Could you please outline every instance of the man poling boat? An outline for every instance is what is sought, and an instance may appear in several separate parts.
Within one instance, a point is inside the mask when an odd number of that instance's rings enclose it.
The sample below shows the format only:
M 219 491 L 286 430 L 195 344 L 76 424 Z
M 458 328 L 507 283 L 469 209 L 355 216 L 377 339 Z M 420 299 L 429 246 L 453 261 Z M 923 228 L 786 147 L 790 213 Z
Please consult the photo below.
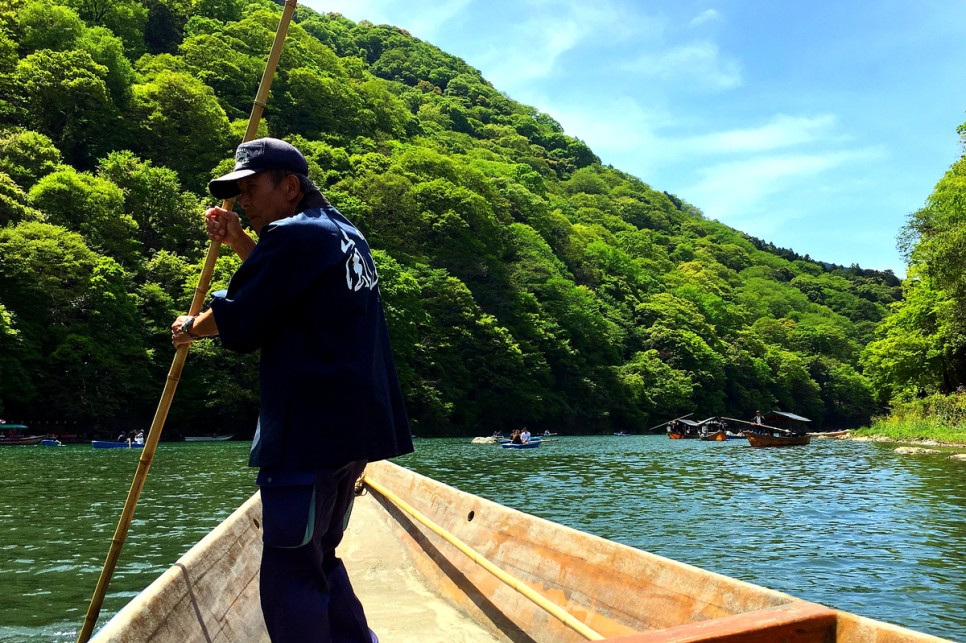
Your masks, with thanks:
M 138 466 L 104 564 L 82 626 L 78 635 L 78 643 L 85 643 L 92 634 L 131 523 L 138 500 L 153 459 L 157 446 L 188 352 L 188 343 L 176 349 L 161 398 L 140 457 Z M 243 141 L 252 140 L 255 136 L 269 93 L 275 71 L 296 5 L 296 0 L 286 0 L 268 59 L 256 96 Z M 195 316 L 200 312 L 212 278 L 220 244 L 213 242 L 209 246 L 202 271 L 188 313 Z M 223 203 L 224 209 L 232 209 L 232 200 Z

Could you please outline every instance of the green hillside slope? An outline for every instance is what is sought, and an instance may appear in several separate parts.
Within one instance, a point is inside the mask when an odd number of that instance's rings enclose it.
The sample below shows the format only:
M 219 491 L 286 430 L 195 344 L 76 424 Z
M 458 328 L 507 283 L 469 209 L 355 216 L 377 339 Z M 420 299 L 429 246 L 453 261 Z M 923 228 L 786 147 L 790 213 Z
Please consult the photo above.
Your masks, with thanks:
M 858 358 L 902 290 L 894 274 L 822 264 L 707 219 L 684 199 L 602 163 L 590 148 L 547 115 L 502 94 L 466 63 L 394 27 L 372 25 L 298 8 L 268 102 L 261 133 L 288 139 L 306 153 L 314 179 L 334 204 L 365 232 L 375 250 L 401 378 L 417 435 L 478 434 L 518 427 L 572 431 L 639 430 L 683 413 L 748 417 L 758 409 L 783 409 L 812 418 L 816 426 L 861 424 L 876 410 L 875 396 Z M 211 200 L 203 190 L 208 180 L 231 164 L 281 11 L 270 0 L 12 1 L 0 18 L 0 409 L 5 417 L 35 423 L 70 420 L 105 429 L 151 418 L 171 357 L 168 323 L 187 308 L 205 250 L 201 213 Z M 254 428 L 255 362 L 201 341 L 194 346 L 168 423 L 174 433 L 200 427 Z M 214 287 L 223 287 L 239 260 L 229 252 L 219 260 Z

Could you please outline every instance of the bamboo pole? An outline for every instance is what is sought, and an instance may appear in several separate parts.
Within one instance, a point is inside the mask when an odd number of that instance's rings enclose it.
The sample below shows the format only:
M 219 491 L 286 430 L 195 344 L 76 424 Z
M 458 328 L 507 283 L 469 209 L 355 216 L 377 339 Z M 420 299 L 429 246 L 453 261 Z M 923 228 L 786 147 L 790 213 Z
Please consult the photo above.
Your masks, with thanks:
M 133 518 L 137 503 L 154 456 L 157 446 L 189 349 L 189 344 L 183 344 L 176 349 L 161 397 L 139 460 L 138 466 L 104 564 L 83 624 L 77 639 L 78 643 L 86 643 L 92 634 L 123 545 Z M 297 0 L 286 0 L 275 37 L 251 112 L 243 142 L 251 140 L 255 137 L 267 99 Z M 204 264 L 189 310 L 189 315 L 195 316 L 199 314 L 211 282 L 220 246 L 220 242 L 212 241 L 209 245 Z M 233 199 L 223 201 L 222 207 L 228 211 L 233 207 Z
M 438 525 L 381 484 L 363 477 L 363 482 L 372 489 L 387 498 L 399 508 L 451 544 L 502 582 L 518 592 L 570 628 L 588 640 L 603 640 L 605 637 L 577 619 L 565 610 L 536 591 L 520 579 L 513 576 L 493 563 L 456 536 Z
M 645 432 L 646 434 L 657 428 L 665 424 L 690 417 L 693 413 L 693 412 L 683 416 L 665 422 L 659 423 L 659 424 L 649 428 Z

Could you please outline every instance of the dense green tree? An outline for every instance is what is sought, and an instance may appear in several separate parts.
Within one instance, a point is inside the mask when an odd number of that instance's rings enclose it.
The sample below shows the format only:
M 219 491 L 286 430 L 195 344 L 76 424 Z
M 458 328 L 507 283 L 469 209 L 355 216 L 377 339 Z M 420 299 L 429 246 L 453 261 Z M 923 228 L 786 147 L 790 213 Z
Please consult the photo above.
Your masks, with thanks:
M 36 391 L 29 372 L 26 367 L 33 361 L 30 355 L 24 352 L 25 339 L 22 332 L 17 329 L 14 317 L 0 301 L 0 413 L 4 412 L 6 405 L 25 405 L 35 399 Z
M 108 180 L 68 168 L 57 171 L 43 178 L 30 190 L 29 199 L 32 205 L 46 214 L 49 222 L 80 233 L 92 249 L 115 258 L 126 266 L 134 266 L 140 261 L 136 242 L 137 224 L 131 216 L 124 213 L 124 194 L 118 186 Z
M 939 392 L 950 393 L 950 385 L 948 355 L 956 353 L 956 346 L 947 346 L 947 335 L 952 303 L 946 294 L 933 288 L 928 281 L 911 272 L 904 289 L 904 298 L 901 304 L 896 304 L 894 314 L 887 318 L 876 330 L 876 338 L 865 347 L 862 356 L 862 364 L 880 402 L 886 403 L 891 399 L 908 399 L 917 395 Z
M 966 160 L 966 154 L 954 162 L 936 185 L 924 208 L 911 214 L 900 238 L 900 246 L 910 262 L 908 276 L 902 285 L 903 299 L 892 304 L 893 314 L 884 320 L 875 331 L 875 339 L 867 345 L 862 355 L 862 363 L 881 401 L 907 402 L 914 397 L 950 394 L 966 385 L 966 324 L 963 320 L 966 309 L 966 253 L 962 247 L 966 233 Z M 866 283 L 861 295 L 868 299 L 887 296 L 880 288 L 872 292 Z M 966 123 L 959 130 L 966 150 Z
M 6 174 L 0 171 L 0 226 L 8 225 L 24 221 L 40 221 L 44 219 L 44 214 L 30 206 L 26 193 Z
M 362 107 L 361 99 L 351 86 L 346 86 L 341 79 L 310 68 L 300 68 L 290 71 L 283 82 L 279 82 L 276 92 L 276 106 L 280 113 L 272 120 L 281 135 L 300 134 L 309 138 L 320 138 L 340 136 L 345 140 L 361 133 L 358 122 L 359 113 Z
M 182 190 L 176 174 L 173 170 L 155 166 L 149 161 L 143 161 L 130 152 L 114 152 L 100 162 L 98 176 L 105 178 L 121 189 L 124 197 L 123 212 L 130 213 L 137 226 L 137 235 L 142 248 L 147 251 L 168 250 L 187 256 L 194 256 L 200 251 L 204 237 L 202 231 L 202 205 L 195 196 Z
M 250 111 L 252 98 L 257 90 L 265 62 L 238 49 L 243 49 L 243 44 L 223 36 L 219 31 L 214 33 L 199 33 L 186 38 L 179 48 L 186 68 L 207 85 L 213 88 L 222 104 L 233 117 L 247 116 Z
M 116 111 L 106 84 L 108 69 L 94 61 L 87 51 L 59 51 L 41 50 L 20 60 L 13 75 L 16 96 L 14 100 L 23 108 L 25 126 L 49 137 L 63 154 L 66 161 L 84 168 L 88 168 L 100 151 L 109 147 L 112 128 L 116 127 Z
M 141 343 L 134 297 L 128 294 L 123 272 L 114 261 L 90 251 L 79 235 L 60 227 L 37 223 L 24 223 L 0 229 L 0 289 L 3 293 L 3 303 L 15 321 L 17 330 L 23 337 L 18 348 L 19 368 L 31 376 L 22 384 L 42 402 L 33 415 L 98 421 L 121 414 L 125 406 L 141 404 L 140 388 L 145 384 L 147 356 Z M 14 400 L 18 405 L 32 402 L 23 398 Z
M 147 19 L 144 30 L 144 42 L 148 53 L 154 54 L 163 53 L 174 53 L 183 36 L 184 27 L 188 19 L 188 0 L 141 0 L 143 5 L 147 8 Z
M 95 27 L 85 30 L 82 36 L 78 39 L 77 48 L 90 54 L 93 60 L 106 68 L 105 84 L 115 106 L 119 108 L 125 107 L 131 98 L 131 87 L 134 81 L 134 70 L 132 65 L 125 55 L 122 41 L 105 28 L 101 27 Z
M 686 414 L 692 410 L 695 391 L 694 383 L 687 373 L 673 368 L 660 358 L 658 350 L 653 349 L 636 354 L 618 369 L 636 411 L 637 417 L 627 419 L 639 425 L 646 419 L 666 416 L 671 417 Z
M 22 189 L 29 190 L 39 178 L 54 171 L 61 161 L 61 154 L 50 138 L 40 133 L 28 130 L 14 130 L 0 137 L 0 171 L 7 173 Z
M 123 41 L 124 50 L 129 58 L 133 60 L 145 52 L 144 33 L 147 22 L 148 8 L 136 0 L 58 0 L 74 9 L 82 20 L 89 25 L 101 25 Z
M 206 184 L 212 170 L 219 161 L 229 156 L 233 142 L 229 141 L 229 122 L 224 110 L 219 104 L 212 90 L 194 77 L 185 73 L 162 71 L 146 82 L 134 85 L 132 102 L 126 118 L 132 127 L 130 149 L 143 158 L 176 171 L 181 181 L 189 187 L 201 191 Z
M 67 51 L 72 49 L 84 30 L 84 23 L 73 9 L 47 0 L 34 0 L 26 3 L 17 13 L 16 34 L 20 47 L 21 57 L 43 50 Z

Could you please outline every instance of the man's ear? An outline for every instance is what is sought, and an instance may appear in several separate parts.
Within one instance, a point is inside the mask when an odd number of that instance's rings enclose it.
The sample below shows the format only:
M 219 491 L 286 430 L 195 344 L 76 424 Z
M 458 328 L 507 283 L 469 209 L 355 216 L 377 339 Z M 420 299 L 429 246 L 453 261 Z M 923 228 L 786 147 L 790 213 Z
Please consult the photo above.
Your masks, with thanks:
M 301 185 L 299 180 L 297 176 L 291 174 L 285 177 L 286 181 L 286 193 L 289 195 L 293 195 L 297 194 L 300 190 Z

